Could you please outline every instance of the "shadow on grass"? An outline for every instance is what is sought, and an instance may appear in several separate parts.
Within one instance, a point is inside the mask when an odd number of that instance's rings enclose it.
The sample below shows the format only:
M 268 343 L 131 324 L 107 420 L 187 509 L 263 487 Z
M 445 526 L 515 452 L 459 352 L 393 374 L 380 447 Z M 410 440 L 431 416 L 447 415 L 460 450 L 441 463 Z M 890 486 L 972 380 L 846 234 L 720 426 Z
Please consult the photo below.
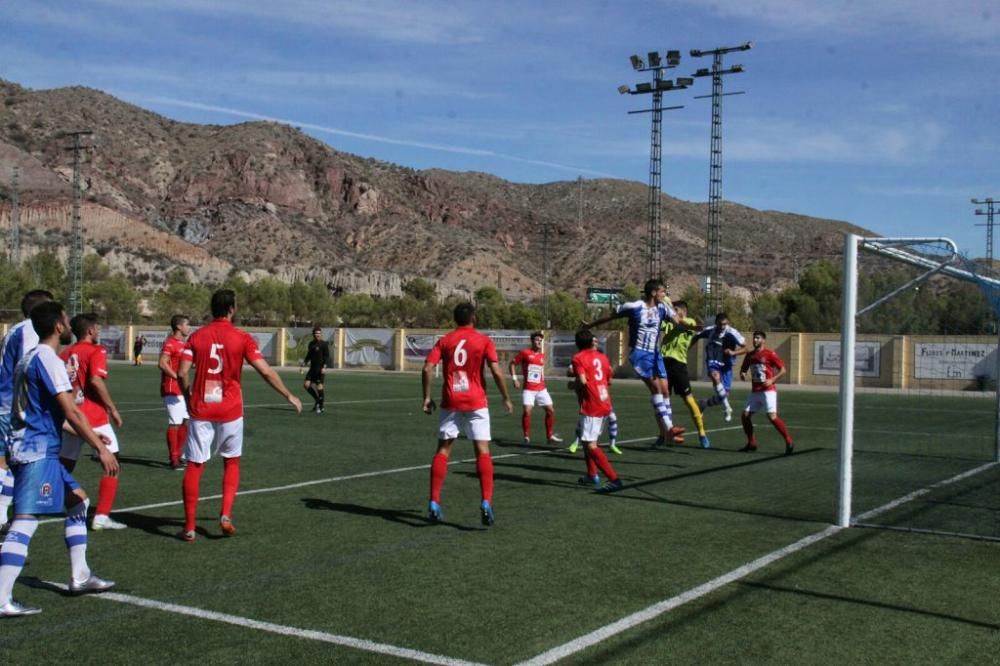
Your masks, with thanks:
M 480 528 L 474 528 L 445 521 L 439 522 L 433 521 L 422 513 L 412 510 L 406 510 L 384 509 L 348 503 L 331 502 L 327 500 L 316 498 L 302 498 L 302 502 L 306 508 L 316 510 L 326 510 L 367 517 L 373 517 L 415 528 L 423 528 L 435 526 L 445 526 L 462 531 L 480 531 Z
M 165 537 L 182 543 L 179 536 L 184 526 L 184 519 L 182 514 L 175 518 L 167 518 L 129 512 L 113 511 L 113 518 L 127 525 L 129 529 L 138 529 L 154 536 Z M 230 538 L 219 531 L 211 532 L 201 526 L 196 526 L 195 530 L 197 537 L 211 540 L 225 539 Z M 212 516 L 211 520 L 217 527 L 218 516 Z M 200 515 L 199 520 L 204 521 L 209 519 Z

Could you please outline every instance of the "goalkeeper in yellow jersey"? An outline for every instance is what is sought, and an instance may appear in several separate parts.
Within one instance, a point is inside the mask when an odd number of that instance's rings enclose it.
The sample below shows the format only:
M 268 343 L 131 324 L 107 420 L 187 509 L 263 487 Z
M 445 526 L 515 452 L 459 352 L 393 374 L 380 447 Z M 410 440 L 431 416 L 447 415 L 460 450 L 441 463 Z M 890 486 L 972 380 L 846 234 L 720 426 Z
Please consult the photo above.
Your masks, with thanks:
M 701 448 L 710 448 L 710 443 L 706 433 L 701 411 L 693 395 L 687 369 L 687 360 L 688 352 L 700 328 L 697 322 L 688 316 L 688 309 L 685 301 L 675 301 L 673 306 L 680 320 L 686 327 L 680 328 L 667 319 L 662 323 L 661 353 L 665 363 L 670 391 L 676 396 L 682 398 L 690 411 L 697 429 Z

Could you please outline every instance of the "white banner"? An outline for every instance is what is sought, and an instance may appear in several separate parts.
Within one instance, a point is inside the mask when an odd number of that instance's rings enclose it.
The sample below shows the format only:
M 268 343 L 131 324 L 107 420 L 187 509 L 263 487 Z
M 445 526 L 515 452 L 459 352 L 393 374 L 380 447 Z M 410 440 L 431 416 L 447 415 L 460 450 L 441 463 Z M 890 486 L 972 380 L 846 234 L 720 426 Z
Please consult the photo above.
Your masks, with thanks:
M 247 331 L 255 340 L 261 352 L 266 359 L 273 361 L 275 358 L 275 341 L 276 335 L 275 331 Z
M 120 355 L 125 354 L 126 350 L 125 342 L 124 338 L 126 333 L 125 329 L 113 326 L 101 327 L 98 342 L 106 351 L 110 355 Z
M 384 368 L 391 368 L 393 363 L 392 352 L 392 342 L 394 335 L 394 329 L 355 329 L 347 328 L 345 332 L 345 346 L 344 361 L 346 366 L 380 366 Z
M 145 338 L 145 343 L 143 349 L 143 353 L 147 358 L 158 357 L 161 353 L 164 342 L 170 334 L 170 331 L 160 330 L 138 330 L 137 335 Z
M 997 345 L 985 343 L 914 343 L 914 376 L 919 379 L 958 379 L 969 380 L 986 376 L 995 378 L 996 354 Z
M 839 375 L 841 368 L 841 350 L 839 341 L 814 341 L 814 354 L 813 375 Z M 880 343 L 872 342 L 857 341 L 855 351 L 855 375 L 863 377 L 880 377 Z
M 440 334 L 415 334 L 413 335 L 407 335 L 405 339 L 404 350 L 405 360 L 412 362 L 416 362 L 423 361 L 430 352 L 433 346 L 439 338 L 444 337 Z
M 286 329 L 286 363 L 293 361 L 298 362 L 303 360 L 309 344 L 313 340 L 312 332 L 312 328 L 300 327 Z M 336 343 L 335 328 L 322 328 L 321 339 L 329 343 L 331 358 L 336 360 Z

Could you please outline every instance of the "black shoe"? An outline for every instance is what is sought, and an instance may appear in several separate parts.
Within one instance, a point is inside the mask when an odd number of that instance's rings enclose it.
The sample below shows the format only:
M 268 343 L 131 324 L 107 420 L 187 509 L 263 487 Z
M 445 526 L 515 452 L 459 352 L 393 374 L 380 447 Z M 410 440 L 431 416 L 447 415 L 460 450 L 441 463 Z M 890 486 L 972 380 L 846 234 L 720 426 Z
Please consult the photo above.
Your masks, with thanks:
M 786 444 L 785 453 L 786 456 L 791 456 L 794 452 L 794 444 L 790 443 Z
M 739 450 L 742 452 L 756 452 L 758 447 L 754 444 L 749 444 L 749 443 Z

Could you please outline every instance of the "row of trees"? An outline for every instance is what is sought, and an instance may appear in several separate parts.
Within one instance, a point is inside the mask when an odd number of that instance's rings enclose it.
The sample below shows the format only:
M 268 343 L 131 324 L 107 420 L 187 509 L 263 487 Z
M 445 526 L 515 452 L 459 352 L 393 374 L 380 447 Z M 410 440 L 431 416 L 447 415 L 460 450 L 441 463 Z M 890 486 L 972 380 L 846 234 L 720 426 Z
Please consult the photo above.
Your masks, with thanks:
M 174 313 L 186 313 L 198 322 L 207 318 L 211 293 L 221 287 L 236 290 L 242 322 L 247 325 L 287 325 L 292 323 L 375 327 L 446 328 L 452 326 L 452 311 L 461 298 L 439 299 L 432 283 L 418 278 L 404 284 L 402 296 L 380 298 L 354 293 L 334 296 L 322 281 L 286 283 L 269 277 L 250 282 L 233 275 L 221 284 L 193 283 L 185 270 L 169 272 L 162 290 L 140 290 L 125 276 L 113 273 L 98 255 L 87 255 L 83 263 L 83 307 L 110 323 L 166 322 Z M 974 284 L 941 279 L 919 290 L 907 291 L 859 320 L 861 333 L 932 334 L 983 334 L 995 332 L 996 314 Z M 754 329 L 836 333 L 840 326 L 841 281 L 839 268 L 826 261 L 806 267 L 795 286 L 778 293 L 760 293 L 749 305 L 731 294 L 723 294 L 722 307 L 737 328 L 748 333 Z M 546 318 L 554 329 L 574 330 L 582 320 L 599 316 L 571 294 L 557 290 L 546 301 L 508 301 L 494 287 L 483 287 L 473 295 L 481 328 L 533 330 L 545 327 Z M 0 260 L 0 306 L 9 322 L 21 318 L 17 308 L 24 291 L 38 287 L 49 289 L 61 300 L 66 300 L 67 276 L 65 267 L 53 253 L 40 252 L 18 266 Z M 896 270 L 875 270 L 859 278 L 859 302 L 866 303 L 908 281 L 913 276 L 902 266 Z M 703 310 L 703 294 L 692 287 L 680 296 L 689 303 L 689 311 L 697 318 Z M 641 297 L 638 285 L 626 285 L 622 298 L 630 301 Z

